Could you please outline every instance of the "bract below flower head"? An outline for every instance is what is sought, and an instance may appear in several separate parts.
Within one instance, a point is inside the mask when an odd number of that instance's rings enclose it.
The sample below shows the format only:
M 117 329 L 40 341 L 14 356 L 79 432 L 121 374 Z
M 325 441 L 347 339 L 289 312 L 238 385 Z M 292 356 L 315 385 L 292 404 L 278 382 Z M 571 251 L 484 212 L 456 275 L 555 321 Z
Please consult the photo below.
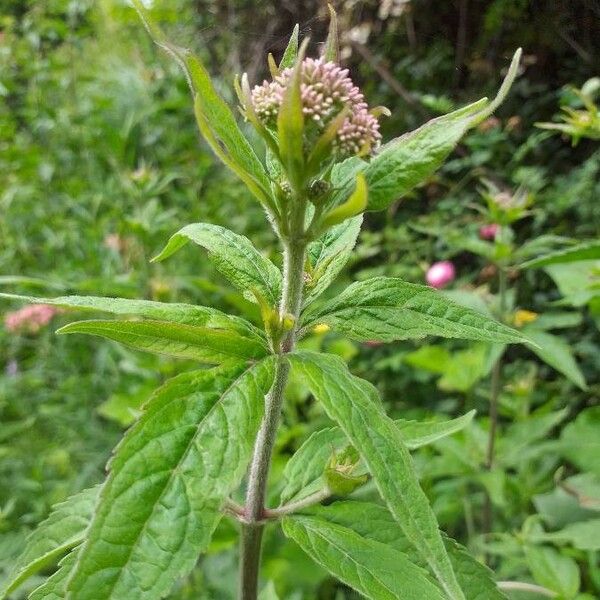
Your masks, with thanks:
M 333 143 L 334 149 L 341 159 L 352 155 L 372 153 L 380 144 L 381 136 L 377 117 L 371 113 L 362 93 L 349 77 L 349 72 L 335 63 L 321 59 L 305 58 L 300 65 L 300 85 L 302 109 L 306 122 L 305 130 L 306 144 L 310 147 L 333 119 L 345 108 L 348 114 L 339 127 Z M 287 67 L 271 81 L 264 81 L 262 85 L 255 86 L 251 94 L 251 102 L 258 118 L 267 128 L 275 128 L 278 113 L 293 75 L 293 69 Z

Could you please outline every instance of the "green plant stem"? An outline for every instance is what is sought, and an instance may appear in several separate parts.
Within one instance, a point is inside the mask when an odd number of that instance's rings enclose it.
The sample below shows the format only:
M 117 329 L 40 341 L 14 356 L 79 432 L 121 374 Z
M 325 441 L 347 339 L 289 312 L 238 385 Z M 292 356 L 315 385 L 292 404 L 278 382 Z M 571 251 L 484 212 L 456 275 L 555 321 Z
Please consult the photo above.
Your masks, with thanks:
M 289 314 L 294 320 L 293 328 L 284 336 L 280 346 L 273 386 L 265 399 L 265 414 L 256 441 L 249 476 L 241 539 L 240 578 L 240 600 L 257 600 L 261 547 L 264 528 L 266 490 L 273 449 L 282 409 L 285 388 L 289 373 L 289 364 L 285 357 L 285 353 L 292 351 L 295 345 L 297 325 L 302 299 L 306 247 L 305 242 L 284 241 L 284 278 L 280 312 L 281 318 Z
M 491 389 L 489 407 L 489 430 L 485 465 L 486 471 L 491 471 L 494 465 L 498 418 L 498 404 L 502 381 L 502 355 L 500 355 L 494 364 L 491 377 Z M 505 268 L 499 264 L 498 281 L 499 309 L 500 321 L 505 321 L 506 313 L 507 285 L 507 276 Z M 483 533 L 487 533 L 491 532 L 493 525 L 493 509 L 490 495 L 486 494 L 483 518 Z

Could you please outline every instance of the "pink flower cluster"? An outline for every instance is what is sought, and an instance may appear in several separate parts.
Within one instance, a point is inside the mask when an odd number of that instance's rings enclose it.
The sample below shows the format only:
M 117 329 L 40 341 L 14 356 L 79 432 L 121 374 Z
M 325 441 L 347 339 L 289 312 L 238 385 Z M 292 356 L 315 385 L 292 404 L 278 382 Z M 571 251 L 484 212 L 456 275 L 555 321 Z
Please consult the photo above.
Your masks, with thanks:
M 35 333 L 48 324 L 51 320 L 59 311 L 53 306 L 42 304 L 33 304 L 16 311 L 7 313 L 4 319 L 4 324 L 7 330 L 12 333 L 22 332 Z
M 316 124 L 319 132 L 347 106 L 349 113 L 336 134 L 335 146 L 341 156 L 347 157 L 365 151 L 372 153 L 380 143 L 381 138 L 378 119 L 369 110 L 363 95 L 348 76 L 348 70 L 343 68 L 332 62 L 326 62 L 321 59 L 306 58 L 301 64 L 301 98 L 304 116 Z M 255 86 L 251 94 L 251 102 L 258 117 L 267 127 L 273 127 L 287 88 L 291 81 L 293 69 L 286 68 L 270 82 L 265 80 L 262 85 Z

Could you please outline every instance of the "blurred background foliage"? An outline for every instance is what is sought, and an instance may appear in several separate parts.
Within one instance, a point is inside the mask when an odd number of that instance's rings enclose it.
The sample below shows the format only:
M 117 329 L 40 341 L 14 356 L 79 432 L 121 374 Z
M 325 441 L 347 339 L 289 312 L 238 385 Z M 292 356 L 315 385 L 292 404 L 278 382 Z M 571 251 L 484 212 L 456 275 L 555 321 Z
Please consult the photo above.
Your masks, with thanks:
M 154 48 L 130 7 L 118 0 L 3 0 L 0 7 L 0 290 L 42 295 L 96 294 L 209 304 L 256 319 L 254 309 L 213 271 L 193 247 L 164 264 L 148 264 L 170 234 L 187 222 L 210 221 L 246 234 L 277 262 L 279 255 L 259 209 L 237 181 L 216 162 L 196 132 L 187 86 L 176 66 Z M 477 231 L 489 221 L 485 194 L 527 194 L 529 208 L 512 226 L 511 250 L 526 258 L 582 240 L 597 239 L 600 228 L 600 156 L 596 77 L 600 60 L 600 6 L 596 0 L 341 0 L 335 2 L 343 29 L 343 59 L 373 105 L 384 104 L 393 112 L 382 128 L 388 139 L 471 100 L 494 93 L 515 47 L 524 46 L 522 72 L 504 106 L 466 139 L 435 177 L 384 213 L 369 214 L 346 279 L 386 274 L 421 283 L 431 262 L 452 259 L 458 275 L 447 291 L 458 300 L 484 310 L 497 310 L 497 261 Z M 546 356 L 512 346 L 505 356 L 498 393 L 499 423 L 495 466 L 486 465 L 493 352 L 482 344 L 430 341 L 363 346 L 330 336 L 313 337 L 304 342 L 343 355 L 355 370 L 380 387 L 392 415 L 423 419 L 455 416 L 475 407 L 479 413 L 471 428 L 415 454 L 423 482 L 444 528 L 495 569 L 500 579 L 534 582 L 567 599 L 587 600 L 600 596 L 600 434 L 599 379 L 600 265 L 595 260 L 534 270 L 509 269 L 508 301 L 512 323 L 546 334 Z M 49 325 L 30 332 L 0 326 L 0 570 L 8 566 L 31 528 L 46 516 L 51 505 L 102 479 L 109 452 L 151 391 L 164 379 L 192 365 L 135 353 L 101 340 L 55 336 L 53 330 L 74 316 L 58 313 Z M 324 39 L 326 4 L 317 0 L 265 2 L 254 0 L 155 0 L 154 7 L 175 41 L 202 54 L 225 97 L 233 102 L 232 75 L 246 70 L 255 83 L 265 77 L 267 51 L 279 56 L 296 21 L 313 40 Z M 341 599 L 355 597 L 273 532 L 266 540 L 264 574 L 282 598 Z M 210 553 L 170 597 L 225 599 L 235 596 L 235 526 L 224 521 Z M 320 409 L 299 385 L 291 386 L 272 479 L 276 492 L 284 462 L 308 435 L 327 422 Z M 2 302 L 5 314 L 19 307 Z

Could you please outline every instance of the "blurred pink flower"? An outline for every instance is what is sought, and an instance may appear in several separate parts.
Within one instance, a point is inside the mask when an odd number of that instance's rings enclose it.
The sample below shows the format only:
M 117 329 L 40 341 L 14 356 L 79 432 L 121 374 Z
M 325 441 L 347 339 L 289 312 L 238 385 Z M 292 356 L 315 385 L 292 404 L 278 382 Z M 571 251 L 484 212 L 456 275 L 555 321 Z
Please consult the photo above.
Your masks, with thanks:
M 439 289 L 444 287 L 449 283 L 455 279 L 455 268 L 452 262 L 448 261 L 441 261 L 432 264 L 426 274 L 426 280 L 429 286 Z
M 51 320 L 59 311 L 53 306 L 42 304 L 34 304 L 25 307 L 17 311 L 6 313 L 4 320 L 4 325 L 9 332 L 14 333 L 23 331 L 31 333 L 35 333 L 48 324 Z
M 479 238 L 486 240 L 493 240 L 495 239 L 500 227 L 497 223 L 490 223 L 492 224 L 487 224 L 480 227 L 479 232 Z

